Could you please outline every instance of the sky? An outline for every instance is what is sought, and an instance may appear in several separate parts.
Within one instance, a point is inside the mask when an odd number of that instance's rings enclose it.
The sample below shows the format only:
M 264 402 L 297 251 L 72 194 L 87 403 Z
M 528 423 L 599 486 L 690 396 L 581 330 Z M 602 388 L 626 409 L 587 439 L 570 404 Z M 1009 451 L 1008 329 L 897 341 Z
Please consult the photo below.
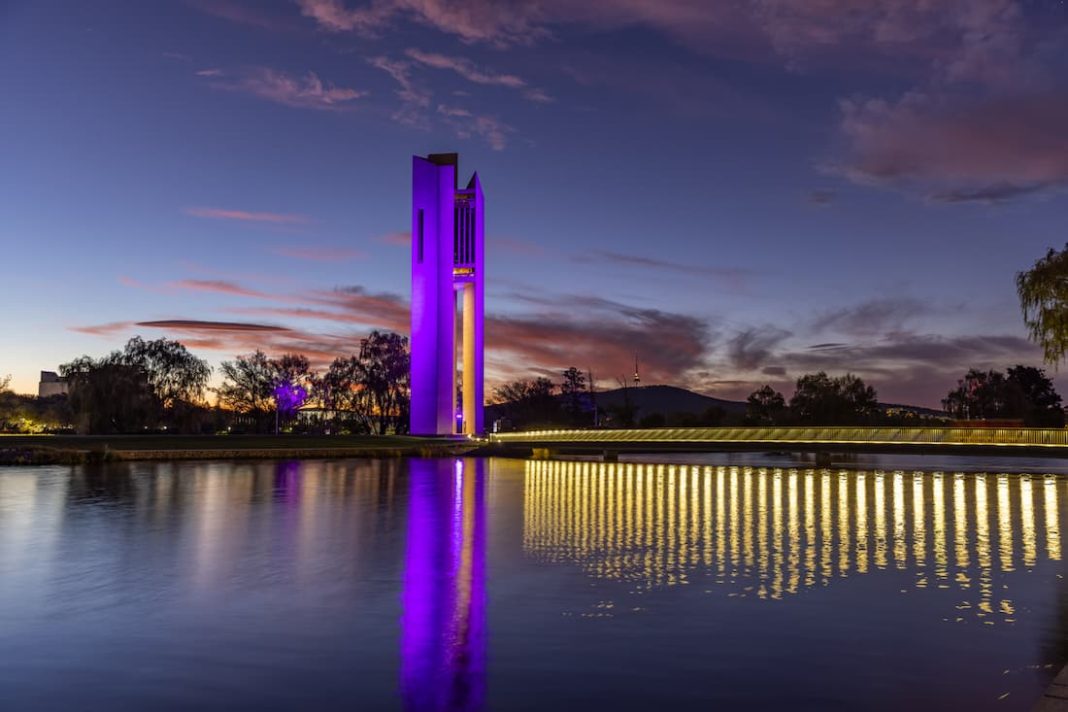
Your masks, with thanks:
M 1014 275 L 1068 240 L 1068 4 L 1060 0 L 608 0 L 581 3 L 570 0 L 187 0 L 71 2 L 0 0 L 0 253 L 3 257 L 0 368 L 19 392 L 35 392 L 38 375 L 82 354 L 102 356 L 134 336 L 176 338 L 213 364 L 253 350 L 306 353 L 319 366 L 354 351 L 371 328 L 408 332 L 411 155 L 458 151 L 462 183 L 477 169 L 486 194 L 487 381 L 553 375 L 572 365 L 591 371 L 602 388 L 632 376 L 637 355 L 644 384 L 669 383 L 724 398 L 741 398 L 767 382 L 789 395 L 804 372 L 856 373 L 877 388 L 881 401 L 936 406 L 967 369 L 1041 364 L 1041 352 L 1028 341 L 1014 289 Z

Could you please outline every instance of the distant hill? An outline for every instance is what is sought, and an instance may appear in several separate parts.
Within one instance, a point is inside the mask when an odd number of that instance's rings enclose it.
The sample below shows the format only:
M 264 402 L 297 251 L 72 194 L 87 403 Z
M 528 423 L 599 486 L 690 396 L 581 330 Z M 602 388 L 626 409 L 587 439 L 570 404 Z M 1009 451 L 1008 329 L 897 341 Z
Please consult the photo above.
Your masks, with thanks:
M 700 394 L 683 388 L 665 385 L 651 385 L 596 392 L 598 408 L 609 408 L 623 406 L 625 394 L 629 398 L 631 405 L 637 408 L 640 416 L 656 413 L 661 413 L 665 415 L 686 414 L 700 415 L 713 407 L 719 407 L 729 414 L 744 414 L 746 410 L 746 402 L 720 399 Z
M 631 406 L 637 409 L 636 414 L 639 418 L 650 414 L 659 413 L 667 416 L 679 414 L 703 415 L 711 407 L 720 407 L 728 414 L 744 415 L 746 408 L 746 402 L 725 400 L 703 395 L 683 388 L 664 385 L 653 385 L 640 387 L 621 388 L 596 392 L 597 407 L 602 411 L 623 405 L 625 395 L 629 398 Z M 488 405 L 486 409 L 486 422 L 490 423 L 503 416 L 503 408 L 499 405 Z
M 631 405 L 637 409 L 637 418 L 657 413 L 669 416 L 681 414 L 702 415 L 711 408 L 718 407 L 729 415 L 744 416 L 747 405 L 745 401 L 735 401 L 716 398 L 691 391 L 687 389 L 668 385 L 652 385 L 639 387 L 621 388 L 596 392 L 597 408 L 605 410 L 623 405 L 625 396 L 629 398 Z M 922 416 L 945 417 L 945 413 L 935 409 L 899 404 L 880 403 L 879 407 L 885 412 L 889 410 L 910 411 Z M 489 424 L 503 415 L 501 406 L 491 405 L 486 407 L 486 420 Z

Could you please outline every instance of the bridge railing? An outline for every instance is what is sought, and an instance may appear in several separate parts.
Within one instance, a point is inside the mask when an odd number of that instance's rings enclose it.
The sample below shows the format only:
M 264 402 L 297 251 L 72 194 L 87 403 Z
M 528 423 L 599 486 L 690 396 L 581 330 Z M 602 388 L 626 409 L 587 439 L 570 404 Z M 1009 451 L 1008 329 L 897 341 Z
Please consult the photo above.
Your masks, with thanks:
M 1046 447 L 1068 447 L 1068 429 L 1010 428 L 958 428 L 860 427 L 729 427 L 725 428 L 668 428 L 617 430 L 549 430 L 513 433 L 498 433 L 490 436 L 491 442 L 502 444 L 534 444 L 552 443 L 565 444 L 712 443 L 825 444 L 888 445 L 899 444 L 967 446 Z

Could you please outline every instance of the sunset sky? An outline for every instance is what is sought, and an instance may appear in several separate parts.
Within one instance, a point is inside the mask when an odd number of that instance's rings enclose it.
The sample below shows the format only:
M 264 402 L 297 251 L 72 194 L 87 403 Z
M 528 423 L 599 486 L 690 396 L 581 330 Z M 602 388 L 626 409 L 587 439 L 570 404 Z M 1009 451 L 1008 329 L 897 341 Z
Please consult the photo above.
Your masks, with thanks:
M 477 169 L 487 198 L 487 376 L 493 381 L 581 367 L 610 387 L 641 359 L 644 383 L 673 383 L 720 397 L 741 398 L 765 382 L 791 394 L 793 380 L 807 371 L 854 372 L 876 386 L 883 401 L 935 406 L 966 369 L 1041 363 L 1040 350 L 1028 343 L 1014 292 L 1014 274 L 1068 239 L 1068 5 L 1058 0 L 598 0 L 484 0 L 98 1 L 0 0 L 0 244 L 4 261 L 0 369 L 19 391 L 35 392 L 38 373 L 84 353 L 101 356 L 134 335 L 176 338 L 213 363 L 256 349 L 303 352 L 320 364 L 351 351 L 370 328 L 408 331 L 410 156 L 459 151 L 462 182 Z

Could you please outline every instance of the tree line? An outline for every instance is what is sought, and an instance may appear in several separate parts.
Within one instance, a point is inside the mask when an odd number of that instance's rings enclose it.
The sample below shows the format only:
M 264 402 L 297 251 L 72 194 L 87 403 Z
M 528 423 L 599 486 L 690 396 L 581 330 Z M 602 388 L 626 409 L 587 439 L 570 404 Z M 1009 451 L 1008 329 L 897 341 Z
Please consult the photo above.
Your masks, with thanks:
M 45 398 L 15 395 L 7 387 L 10 379 L 0 379 L 0 431 L 15 432 L 70 429 L 89 434 L 160 432 L 192 433 L 285 431 L 339 433 L 407 433 L 409 405 L 409 358 L 407 338 L 394 333 L 374 331 L 359 343 L 354 354 L 337 358 L 322 372 L 314 371 L 305 355 L 290 353 L 271 358 L 259 350 L 220 364 L 221 385 L 210 390 L 211 367 L 177 340 L 133 338 L 121 349 L 100 358 L 82 356 L 60 366 L 60 375 L 67 379 L 68 395 Z
M 970 370 L 943 399 L 944 414 L 920 412 L 912 408 L 880 404 L 876 390 L 854 374 L 832 377 L 824 372 L 803 375 L 796 381 L 794 393 L 789 399 L 770 385 L 762 385 L 747 396 L 744 412 L 730 413 L 715 405 L 702 413 L 640 413 L 630 390 L 621 380 L 622 402 L 599 408 L 591 378 L 574 367 L 565 370 L 559 384 L 544 376 L 512 381 L 495 389 L 492 400 L 503 417 L 499 427 L 508 430 L 540 429 L 562 427 L 603 427 L 618 428 L 750 426 L 810 426 L 945 425 L 955 420 L 1002 420 L 1029 427 L 1063 427 L 1065 419 L 1061 398 L 1042 369 L 1018 364 L 1006 372 Z

